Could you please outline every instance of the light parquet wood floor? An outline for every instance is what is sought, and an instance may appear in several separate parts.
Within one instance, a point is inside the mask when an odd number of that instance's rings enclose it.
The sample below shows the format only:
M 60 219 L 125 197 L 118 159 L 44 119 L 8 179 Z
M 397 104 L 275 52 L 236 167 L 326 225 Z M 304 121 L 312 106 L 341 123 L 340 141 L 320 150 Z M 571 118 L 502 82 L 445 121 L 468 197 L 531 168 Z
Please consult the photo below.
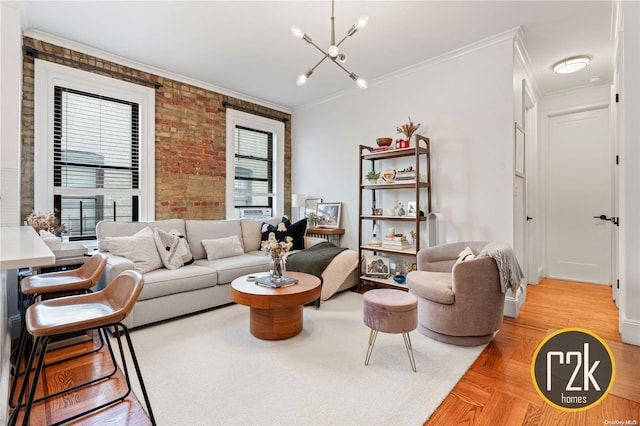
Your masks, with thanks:
M 425 425 L 605 425 L 606 421 L 631 420 L 640 423 L 640 347 L 621 343 L 618 331 L 618 311 L 611 297 L 611 287 L 547 279 L 537 286 L 528 286 L 528 298 L 517 319 L 505 318 L 503 327 Z M 582 327 L 594 332 L 607 341 L 614 354 L 617 370 L 616 381 L 610 394 L 597 407 L 578 413 L 567 413 L 548 406 L 536 392 L 531 381 L 530 364 L 536 347 L 550 331 L 567 327 Z M 119 372 L 117 378 L 87 391 L 78 391 L 65 398 L 59 398 L 37 405 L 32 416 L 31 425 L 48 424 L 70 415 L 77 409 L 126 386 Z M 40 393 L 45 394 L 60 387 L 61 383 L 78 382 L 106 364 L 107 354 L 104 349 L 101 354 L 88 356 L 60 367 L 46 369 Z M 137 398 L 132 395 L 124 402 L 78 421 L 73 424 L 92 425 L 146 425 L 150 423 Z M 55 351 L 55 356 L 64 356 L 71 350 L 84 350 L 80 344 L 74 348 Z M 427 337 L 416 335 L 414 339 Z
M 621 343 L 618 327 L 618 311 L 613 300 L 610 287 L 598 285 L 546 279 L 536 286 L 528 286 L 527 300 L 521 309 L 519 318 L 506 318 L 499 332 L 425 425 L 465 424 L 478 425 L 603 425 L 608 421 L 633 421 L 627 424 L 640 424 L 640 347 Z M 538 395 L 532 383 L 530 369 L 533 354 L 540 343 L 550 331 L 569 327 L 580 327 L 594 332 L 607 342 L 613 352 L 616 363 L 616 379 L 611 391 L 600 404 L 588 410 L 575 413 L 564 412 L 549 405 Z

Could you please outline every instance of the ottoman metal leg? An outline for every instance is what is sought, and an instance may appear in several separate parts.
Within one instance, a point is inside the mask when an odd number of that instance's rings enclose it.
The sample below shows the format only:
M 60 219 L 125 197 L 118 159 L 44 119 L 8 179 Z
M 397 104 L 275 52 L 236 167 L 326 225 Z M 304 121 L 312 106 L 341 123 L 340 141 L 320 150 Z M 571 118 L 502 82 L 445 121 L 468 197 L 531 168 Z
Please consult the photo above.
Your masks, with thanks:
M 413 371 L 416 372 L 416 368 L 415 361 L 413 354 L 411 341 L 409 333 L 403 333 L 403 336 L 405 344 L 409 358 L 411 366 Z
M 369 362 L 373 349 L 375 342 L 377 336 L 378 330 L 371 329 L 370 334 L 368 347 L 366 356 L 365 361 L 365 366 L 367 366 Z

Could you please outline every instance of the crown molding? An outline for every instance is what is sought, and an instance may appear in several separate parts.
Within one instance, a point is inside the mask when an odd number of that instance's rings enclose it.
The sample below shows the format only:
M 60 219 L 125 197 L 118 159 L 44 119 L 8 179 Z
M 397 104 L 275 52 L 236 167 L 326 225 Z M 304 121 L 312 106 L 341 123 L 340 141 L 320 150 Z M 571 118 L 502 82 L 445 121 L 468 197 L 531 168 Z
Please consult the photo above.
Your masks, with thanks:
M 290 108 L 228 89 L 221 87 L 155 67 L 124 57 L 71 40 L 35 29 L 31 28 L 23 31 L 24 36 L 36 39 L 85 54 L 96 57 L 144 72 L 146 72 L 166 78 L 191 85 L 227 96 L 235 98 L 286 113 L 291 114 L 292 110 Z
M 533 66 L 523 41 L 523 33 L 521 27 L 517 27 L 516 33 L 514 37 L 514 47 L 515 53 L 525 69 L 525 73 L 527 77 L 527 84 L 536 99 L 540 99 L 543 94 L 538 83 L 538 77 Z
M 516 27 L 505 31 L 440 55 L 417 63 L 369 81 L 369 89 L 375 86 L 404 77 L 442 63 L 447 62 L 466 55 L 502 42 L 516 39 L 521 32 L 520 27 Z M 295 107 L 293 111 L 299 111 L 325 103 L 355 92 L 361 90 L 352 87 L 316 101 Z

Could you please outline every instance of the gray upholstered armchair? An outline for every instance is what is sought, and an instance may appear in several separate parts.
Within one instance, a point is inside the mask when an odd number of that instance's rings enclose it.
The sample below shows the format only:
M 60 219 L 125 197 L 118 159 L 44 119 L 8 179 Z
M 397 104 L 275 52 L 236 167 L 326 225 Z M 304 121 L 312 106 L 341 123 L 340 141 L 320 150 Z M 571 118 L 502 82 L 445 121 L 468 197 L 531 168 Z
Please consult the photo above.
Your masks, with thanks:
M 503 319 L 505 294 L 501 290 L 500 276 L 496 261 L 490 257 L 477 258 L 456 263 L 456 258 L 468 246 L 476 255 L 486 246 L 487 242 L 477 241 L 453 243 L 422 249 L 417 253 L 417 271 L 410 272 L 407 277 L 409 292 L 418 296 L 418 330 L 433 339 L 461 346 L 473 346 L 487 343 L 493 338 L 494 332 L 500 329 Z

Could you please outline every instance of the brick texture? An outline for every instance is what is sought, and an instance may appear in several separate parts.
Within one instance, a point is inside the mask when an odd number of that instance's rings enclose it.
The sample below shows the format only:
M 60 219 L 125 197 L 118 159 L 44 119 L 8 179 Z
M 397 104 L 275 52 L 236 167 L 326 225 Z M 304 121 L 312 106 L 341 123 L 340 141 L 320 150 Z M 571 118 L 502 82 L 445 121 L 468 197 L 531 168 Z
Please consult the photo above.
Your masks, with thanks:
M 221 105 L 225 101 L 269 115 L 289 119 L 285 123 L 285 211 L 291 213 L 291 118 L 289 114 L 184 83 L 154 75 L 24 36 L 24 46 L 51 53 L 74 62 L 42 55 L 41 59 L 126 81 L 139 83 L 136 79 L 159 83 L 163 86 L 156 90 L 155 113 L 155 214 L 157 220 L 171 218 L 198 219 L 225 219 L 226 159 L 226 109 Z M 21 213 L 23 217 L 30 213 L 34 206 L 34 62 L 33 57 L 23 54 L 23 67 L 22 135 L 21 146 Z

